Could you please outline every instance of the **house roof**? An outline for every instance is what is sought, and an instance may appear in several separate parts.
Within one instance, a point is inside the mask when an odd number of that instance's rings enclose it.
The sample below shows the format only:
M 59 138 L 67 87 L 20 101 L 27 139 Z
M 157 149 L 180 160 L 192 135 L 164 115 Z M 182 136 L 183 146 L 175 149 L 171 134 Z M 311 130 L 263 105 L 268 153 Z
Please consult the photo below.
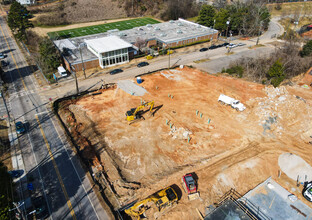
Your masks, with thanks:
M 125 48 L 132 47 L 133 45 L 123 40 L 116 36 L 109 36 L 105 37 L 99 38 L 94 39 L 86 40 L 85 41 L 86 44 L 91 47 L 99 53 L 103 53 L 105 52 L 112 51 Z

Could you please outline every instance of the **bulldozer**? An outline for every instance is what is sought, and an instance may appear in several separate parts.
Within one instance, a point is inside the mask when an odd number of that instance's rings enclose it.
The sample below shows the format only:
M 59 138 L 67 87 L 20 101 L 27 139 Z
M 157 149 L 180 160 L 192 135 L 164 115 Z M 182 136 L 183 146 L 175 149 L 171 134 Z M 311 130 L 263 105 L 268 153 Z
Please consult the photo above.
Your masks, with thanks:
M 137 120 L 142 119 L 142 118 L 144 119 L 142 115 L 142 111 L 145 107 L 150 106 L 150 108 L 149 110 L 151 114 L 154 106 L 154 101 L 149 101 L 151 102 L 147 102 L 142 104 L 136 108 L 133 108 L 126 112 L 126 120 L 131 123 L 130 124 Z
M 159 211 L 154 213 L 154 218 L 156 219 L 161 216 L 164 212 L 166 210 L 174 205 L 178 203 L 178 198 L 177 194 L 172 187 L 168 187 L 164 189 L 159 191 L 152 195 L 138 202 L 137 202 L 130 207 L 124 210 L 127 215 L 137 218 L 138 220 L 145 217 L 145 212 L 149 209 L 151 209 L 153 204 L 155 204 L 158 210 Z

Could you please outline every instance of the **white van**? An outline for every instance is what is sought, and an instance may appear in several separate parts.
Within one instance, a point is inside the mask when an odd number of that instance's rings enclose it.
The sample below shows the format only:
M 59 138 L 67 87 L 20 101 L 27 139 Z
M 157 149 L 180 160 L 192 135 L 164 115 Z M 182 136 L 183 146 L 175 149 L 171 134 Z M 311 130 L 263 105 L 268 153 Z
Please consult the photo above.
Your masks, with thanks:
M 58 72 L 61 77 L 66 77 L 67 75 L 67 73 L 65 69 L 63 68 L 65 67 L 59 66 L 58 68 Z

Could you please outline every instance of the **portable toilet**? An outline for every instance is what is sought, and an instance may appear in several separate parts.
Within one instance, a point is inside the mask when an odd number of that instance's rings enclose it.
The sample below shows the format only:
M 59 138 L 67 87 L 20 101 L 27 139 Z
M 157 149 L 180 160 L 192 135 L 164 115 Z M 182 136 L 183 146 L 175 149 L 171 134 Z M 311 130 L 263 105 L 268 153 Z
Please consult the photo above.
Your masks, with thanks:
M 140 84 L 142 83 L 142 78 L 141 77 L 137 77 L 137 83 Z

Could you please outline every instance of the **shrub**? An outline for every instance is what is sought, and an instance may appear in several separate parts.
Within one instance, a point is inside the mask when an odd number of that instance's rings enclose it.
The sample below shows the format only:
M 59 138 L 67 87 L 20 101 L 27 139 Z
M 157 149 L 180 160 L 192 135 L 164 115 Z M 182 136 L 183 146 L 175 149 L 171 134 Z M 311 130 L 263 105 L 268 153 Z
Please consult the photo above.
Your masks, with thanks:
M 222 69 L 222 73 L 227 73 L 231 75 L 235 75 L 239 77 L 240 78 L 242 78 L 244 70 L 243 66 L 237 65 L 232 67 L 231 67 L 227 69 L 222 68 L 224 69 Z
M 52 14 L 44 15 L 38 17 L 35 24 L 38 26 L 53 26 L 64 25 L 69 24 L 69 23 L 66 18 L 66 13 L 61 13 L 58 15 L 57 15 L 53 13 Z
M 282 62 L 279 60 L 277 60 L 269 69 L 267 75 L 268 79 L 271 79 L 271 83 L 274 87 L 278 87 L 283 80 L 285 79 L 284 68 Z
M 300 52 L 301 57 L 303 57 L 307 56 L 312 55 L 312 40 L 309 41 L 304 45 L 302 50 Z

